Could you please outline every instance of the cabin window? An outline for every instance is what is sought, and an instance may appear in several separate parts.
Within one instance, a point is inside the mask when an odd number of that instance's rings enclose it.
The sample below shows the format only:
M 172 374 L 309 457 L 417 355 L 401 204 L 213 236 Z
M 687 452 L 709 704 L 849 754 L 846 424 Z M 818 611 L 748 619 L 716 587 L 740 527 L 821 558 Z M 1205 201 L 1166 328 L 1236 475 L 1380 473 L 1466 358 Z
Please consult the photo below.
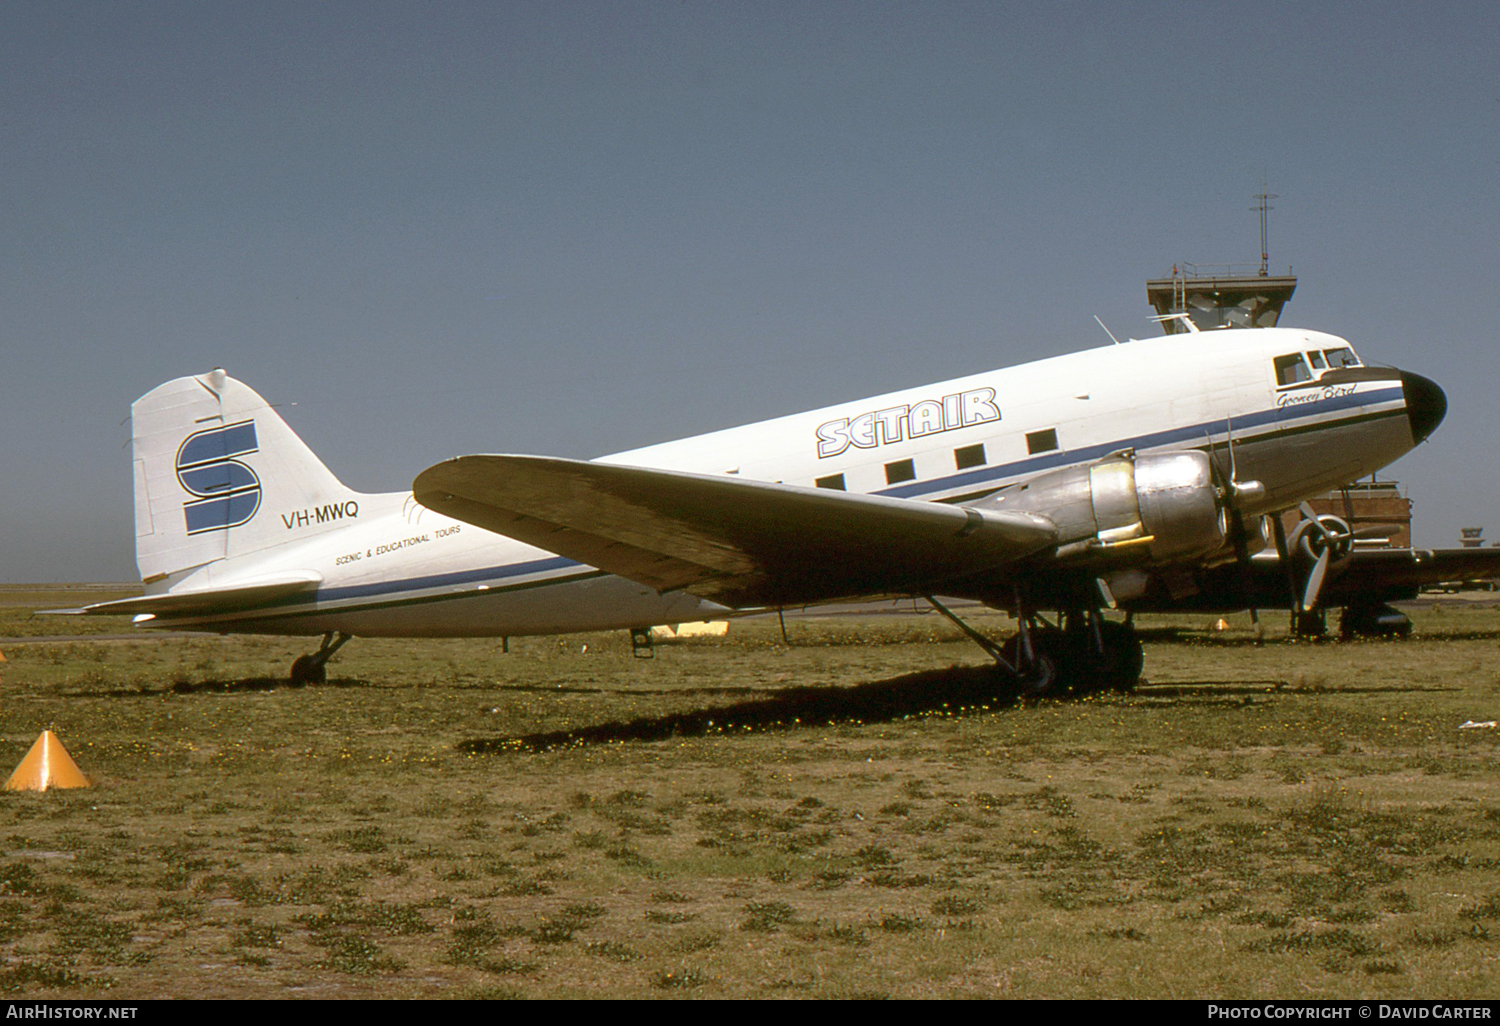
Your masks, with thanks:
M 1342 368 L 1361 365 L 1358 358 L 1349 347 L 1324 351 L 1329 364 L 1332 368 Z
M 1327 368 L 1327 364 L 1322 353 L 1318 351 L 1311 351 L 1306 354 L 1313 370 L 1320 371 Z
M 1276 374 L 1277 386 L 1285 386 L 1310 381 L 1312 376 L 1301 354 L 1295 353 L 1290 355 L 1275 357 L 1274 362 Z
M 980 443 L 955 449 L 954 454 L 956 469 L 963 470 L 984 465 L 986 461 L 984 445 Z
M 815 481 L 816 487 L 837 490 L 846 490 L 845 480 L 843 474 L 837 474 L 818 478 Z
M 1055 429 L 1048 429 L 1029 433 L 1025 436 L 1029 454 L 1036 454 L 1055 450 L 1059 448 Z
M 916 476 L 913 459 L 907 459 L 886 464 L 885 471 L 887 483 L 892 485 L 915 479 Z

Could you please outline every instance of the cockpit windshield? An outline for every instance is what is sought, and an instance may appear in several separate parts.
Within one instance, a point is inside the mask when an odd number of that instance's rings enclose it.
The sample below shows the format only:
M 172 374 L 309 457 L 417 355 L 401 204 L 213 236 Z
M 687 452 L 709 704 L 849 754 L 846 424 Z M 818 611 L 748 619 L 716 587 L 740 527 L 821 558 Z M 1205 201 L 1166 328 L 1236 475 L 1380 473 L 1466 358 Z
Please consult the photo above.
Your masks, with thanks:
M 1277 382 L 1277 386 L 1285 386 L 1312 380 L 1312 375 L 1301 353 L 1294 353 L 1288 355 L 1276 357 L 1274 361 Z
M 1324 350 L 1311 350 L 1304 353 L 1294 353 L 1274 358 L 1274 364 L 1277 386 L 1284 387 L 1312 381 L 1320 377 L 1327 371 L 1361 366 L 1361 362 L 1349 347 Z

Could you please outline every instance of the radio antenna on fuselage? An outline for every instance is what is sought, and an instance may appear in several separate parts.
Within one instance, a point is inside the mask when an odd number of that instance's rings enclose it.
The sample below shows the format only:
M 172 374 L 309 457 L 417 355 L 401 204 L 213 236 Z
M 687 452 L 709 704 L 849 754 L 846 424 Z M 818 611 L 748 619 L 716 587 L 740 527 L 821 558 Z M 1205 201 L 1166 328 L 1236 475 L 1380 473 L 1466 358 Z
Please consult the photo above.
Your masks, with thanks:
M 1198 333 L 1200 330 L 1187 312 L 1175 312 L 1151 317 L 1147 319 L 1163 325 L 1168 322 L 1179 322 L 1184 326 L 1184 330 L 1189 333 Z
M 1097 315 L 1093 315 L 1095 320 L 1111 339 L 1114 344 L 1117 345 L 1121 344 L 1118 340 Z

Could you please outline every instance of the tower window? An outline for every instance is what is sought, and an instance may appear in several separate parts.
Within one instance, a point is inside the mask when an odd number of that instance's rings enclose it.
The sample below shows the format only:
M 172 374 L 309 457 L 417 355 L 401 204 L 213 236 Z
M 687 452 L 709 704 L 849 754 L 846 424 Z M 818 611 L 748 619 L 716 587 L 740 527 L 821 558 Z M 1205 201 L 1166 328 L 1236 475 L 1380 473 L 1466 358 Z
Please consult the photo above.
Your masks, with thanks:
M 837 490 L 846 490 L 845 480 L 843 474 L 837 474 L 823 477 L 815 479 L 815 487 Z

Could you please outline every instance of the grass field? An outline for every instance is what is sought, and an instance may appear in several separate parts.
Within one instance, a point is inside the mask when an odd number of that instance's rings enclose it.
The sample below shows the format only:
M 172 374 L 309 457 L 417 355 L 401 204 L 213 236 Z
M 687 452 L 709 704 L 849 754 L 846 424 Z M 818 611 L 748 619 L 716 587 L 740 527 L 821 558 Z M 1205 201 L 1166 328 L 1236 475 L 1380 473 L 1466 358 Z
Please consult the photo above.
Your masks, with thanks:
M 1417 637 L 1404 643 L 1253 644 L 1243 626 L 1216 635 L 1204 619 L 1146 620 L 1147 681 L 1134 695 L 1023 705 L 998 694 L 981 654 L 933 615 L 794 620 L 786 647 L 774 620 L 736 622 L 728 636 L 659 647 L 655 659 L 633 659 L 623 634 L 485 641 L 352 641 L 331 665 L 329 685 L 297 690 L 276 681 L 306 642 L 254 638 L 47 642 L 46 634 L 81 634 L 77 620 L 30 620 L 29 608 L 89 601 L 44 590 L 0 594 L 0 645 L 0 765 L 14 767 L 42 729 L 52 726 L 97 787 L 0 796 L 0 993 L 33 997 L 775 997 L 1500 997 L 1500 731 L 1458 726 L 1500 717 L 1500 611 L 1466 606 L 1416 610 Z M 108 621 L 85 625 L 104 635 L 129 629 Z

